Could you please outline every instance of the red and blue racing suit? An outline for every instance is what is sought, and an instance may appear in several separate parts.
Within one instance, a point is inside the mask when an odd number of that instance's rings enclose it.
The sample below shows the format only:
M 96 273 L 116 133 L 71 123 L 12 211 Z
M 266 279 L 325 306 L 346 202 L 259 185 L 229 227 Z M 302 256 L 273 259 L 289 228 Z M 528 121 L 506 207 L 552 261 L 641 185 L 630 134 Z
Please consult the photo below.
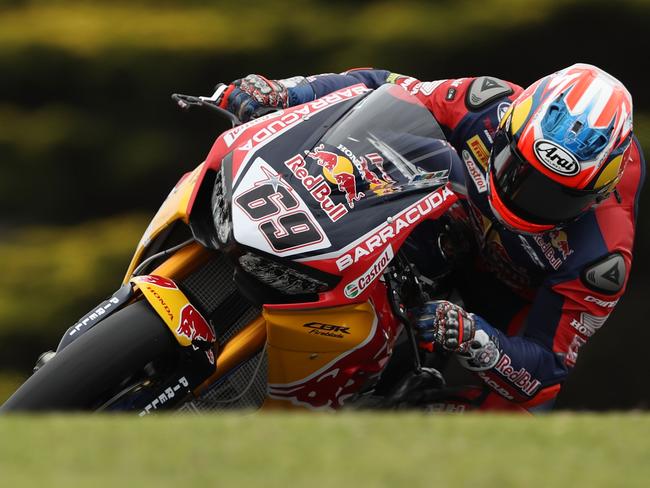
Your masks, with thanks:
M 340 74 L 318 75 L 304 79 L 289 90 L 289 106 L 297 105 L 360 82 L 373 89 L 385 83 L 397 84 L 416 96 L 433 114 L 464 163 L 467 197 L 464 201 L 466 220 L 474 232 L 479 250 L 466 278 L 458 283 L 467 310 L 475 314 L 478 329 L 483 329 L 499 348 L 500 356 L 494 368 L 476 373 L 491 389 L 510 401 L 521 404 L 527 408 L 552 402 L 571 368 L 575 365 L 579 350 L 604 323 L 625 291 L 632 262 L 632 253 L 639 193 L 644 179 L 645 165 L 639 142 L 634 138 L 622 180 L 608 199 L 563 229 L 535 235 L 523 235 L 514 233 L 499 225 L 490 209 L 487 198 L 488 163 L 492 139 L 501 117 L 523 88 L 492 77 L 465 78 L 425 82 L 383 70 L 359 69 Z

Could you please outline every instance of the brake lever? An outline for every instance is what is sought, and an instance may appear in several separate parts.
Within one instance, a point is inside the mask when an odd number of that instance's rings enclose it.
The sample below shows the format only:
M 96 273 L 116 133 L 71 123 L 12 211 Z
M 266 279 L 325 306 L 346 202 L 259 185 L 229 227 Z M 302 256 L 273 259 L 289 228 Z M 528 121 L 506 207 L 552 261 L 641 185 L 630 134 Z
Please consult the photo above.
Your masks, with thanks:
M 389 298 L 389 303 L 393 313 L 399 321 L 403 324 L 414 353 L 413 357 L 414 363 L 414 371 L 419 374 L 422 370 L 422 364 L 418 345 L 414 330 L 414 326 L 400 295 L 399 291 L 407 281 L 408 277 L 404 275 L 397 266 L 390 266 L 384 275 L 388 290 Z M 399 255 L 397 261 L 400 262 Z
M 193 107 L 201 107 L 215 111 L 222 116 L 230 121 L 233 128 L 242 124 L 242 123 L 237 116 L 219 106 L 221 98 L 227 87 L 228 86 L 222 83 L 216 86 L 215 91 L 211 97 L 187 95 L 175 93 L 170 96 L 182 110 L 188 110 Z

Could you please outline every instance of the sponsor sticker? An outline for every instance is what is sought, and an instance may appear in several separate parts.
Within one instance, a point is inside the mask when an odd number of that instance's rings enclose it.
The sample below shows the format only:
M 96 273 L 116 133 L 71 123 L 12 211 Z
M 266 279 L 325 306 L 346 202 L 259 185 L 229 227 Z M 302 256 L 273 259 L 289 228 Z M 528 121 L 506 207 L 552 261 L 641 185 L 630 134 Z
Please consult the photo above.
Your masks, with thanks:
M 556 248 L 549 242 L 540 234 L 533 235 L 533 239 L 540 248 L 543 254 L 543 255 L 554 270 L 558 270 L 564 262 L 562 258 L 557 256 L 556 252 Z
M 270 114 L 266 120 L 274 119 L 255 133 L 243 144 L 236 149 L 246 151 L 251 151 L 275 136 L 286 131 L 291 127 L 302 121 L 306 118 L 330 106 L 348 99 L 367 93 L 370 90 L 362 84 L 358 84 L 350 87 L 345 88 L 329 94 L 323 97 L 293 109 L 277 112 L 277 114 Z M 234 142 L 246 129 L 236 128 L 227 141 L 231 146 Z M 245 128 L 249 128 L 259 123 L 257 119 Z
M 397 83 L 400 86 L 406 89 L 408 89 L 411 85 L 417 81 L 415 78 L 410 77 L 406 77 L 406 78 L 398 80 Z
M 387 83 L 395 84 L 399 78 L 403 78 L 405 76 L 404 75 L 397 73 L 392 73 L 392 72 L 387 76 L 386 80 L 386 84 Z
M 256 125 L 260 125 L 269 120 L 283 115 L 284 111 L 276 111 L 250 121 L 241 125 L 235 127 L 227 131 L 224 135 L 224 140 L 227 146 L 227 147 L 231 147 L 241 135 L 248 129 Z
M 513 400 L 514 398 L 507 389 L 503 387 L 497 382 L 493 379 L 484 371 L 480 371 L 476 374 L 481 378 L 482 378 L 484 382 L 498 393 L 505 398 L 509 400 Z
M 566 355 L 565 359 L 565 363 L 569 366 L 574 367 L 577 361 L 579 350 L 586 342 L 583 338 L 576 334 L 573 338 Z
M 140 277 L 140 281 L 153 284 L 164 288 L 171 289 L 178 289 L 177 285 L 171 280 L 167 278 L 156 275 L 148 275 Z
M 391 244 L 389 244 L 366 272 L 345 286 L 344 293 L 347 298 L 352 299 L 358 296 L 384 271 L 394 256 Z
M 447 402 L 443 403 L 440 403 L 433 403 L 426 406 L 426 411 L 433 412 L 455 413 L 460 414 L 465 413 L 466 410 L 468 410 L 468 405 L 460 403 Z
M 476 160 L 480 163 L 484 170 L 487 171 L 488 167 L 490 152 L 477 134 L 467 141 L 469 147 Z
M 581 334 L 586 337 L 590 337 L 599 329 L 603 326 L 607 319 L 609 315 L 601 316 L 596 316 L 589 314 L 585 312 L 581 312 L 580 320 L 572 319 L 570 324 L 575 330 Z
M 487 191 L 487 184 L 485 179 L 483 175 L 474 161 L 467 150 L 462 150 L 462 156 L 463 160 L 467 168 L 469 174 L 479 194 Z
M 350 334 L 350 327 L 336 325 L 317 322 L 311 322 L 309 323 L 303 324 L 303 327 L 309 329 L 308 333 L 311 335 L 314 335 L 330 337 L 341 339 Z
M 543 269 L 546 268 L 544 264 L 527 240 L 523 235 L 518 235 L 519 239 L 522 246 L 527 253 L 536 265 Z
M 580 166 L 575 156 L 554 142 L 543 139 L 535 142 L 534 147 L 534 152 L 539 161 L 545 166 L 552 171 L 563 176 L 573 176 L 579 173 Z
M 534 395 L 536 391 L 540 388 L 541 384 L 538 380 L 532 378 L 532 375 L 523 367 L 517 370 L 514 369 L 511 358 L 506 354 L 502 354 L 502 355 L 495 367 L 496 370 L 513 384 L 521 391 L 525 394 L 530 397 Z
M 375 249 L 379 249 L 396 237 L 405 230 L 418 223 L 437 208 L 441 206 L 448 198 L 455 195 L 446 185 L 411 205 L 397 216 L 392 218 L 372 232 L 369 237 L 365 238 L 362 242 L 346 252 L 335 261 L 340 272 L 347 268 L 361 259 L 371 254 Z
M 605 301 L 590 295 L 587 295 L 584 299 L 584 301 L 588 302 L 593 303 L 601 307 L 608 308 L 614 308 L 619 300 L 618 299 L 611 301 Z
M 213 328 L 203 317 L 194 306 L 190 304 L 186 304 L 181 310 L 179 324 L 176 330 L 177 334 L 184 336 L 192 342 L 192 347 L 194 350 L 203 349 L 211 365 L 215 363 L 214 353 L 211 346 L 216 342 L 216 335 Z M 197 347 L 197 344 L 202 347 Z
M 343 203 L 335 204 L 332 199 L 330 186 L 323 175 L 313 176 L 307 171 L 305 159 L 300 155 L 298 155 L 284 162 L 285 165 L 301 183 L 302 185 L 319 204 L 321 208 L 332 222 L 336 222 L 349 212 Z
M 337 186 L 338 190 L 344 193 L 347 203 L 350 208 L 354 208 L 355 203 L 366 195 L 362 192 L 358 191 L 356 183 L 355 168 L 351 160 L 334 152 L 328 151 L 324 149 L 324 145 L 322 143 L 311 151 L 306 152 L 307 156 L 316 161 L 319 166 L 323 167 L 323 173 L 326 179 Z
M 569 247 L 568 238 L 566 232 L 561 230 L 557 230 L 555 231 L 550 231 L 548 235 L 550 243 L 561 256 L 562 259 L 564 260 L 575 251 Z
M 152 402 L 145 406 L 143 410 L 139 412 L 138 416 L 142 417 L 151 413 L 151 411 L 157 409 L 179 394 L 185 395 L 188 387 L 189 387 L 189 383 L 185 376 L 181 376 L 173 386 L 168 387 L 156 398 Z
M 84 317 L 72 327 L 70 329 L 68 333 L 69 336 L 72 336 L 76 334 L 82 329 L 103 316 L 108 313 L 110 309 L 120 304 L 120 300 L 116 297 L 112 297 L 104 302 L 92 312 Z
M 422 82 L 419 86 L 415 87 L 416 89 L 412 90 L 412 94 L 420 93 L 426 96 L 431 96 L 435 89 L 447 80 L 443 79 L 444 80 L 439 80 L 426 82 Z

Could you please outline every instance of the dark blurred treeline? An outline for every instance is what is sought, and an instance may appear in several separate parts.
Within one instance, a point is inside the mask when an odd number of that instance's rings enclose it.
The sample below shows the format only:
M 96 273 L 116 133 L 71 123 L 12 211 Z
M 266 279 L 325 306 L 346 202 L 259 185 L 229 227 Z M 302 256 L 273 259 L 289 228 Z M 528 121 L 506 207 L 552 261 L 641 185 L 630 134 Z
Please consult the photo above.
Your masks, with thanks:
M 55 347 L 59 333 L 118 285 L 132 249 L 151 214 L 181 174 L 202 161 L 214 139 L 228 124 L 207 113 L 181 113 L 170 100 L 170 93 L 210 94 L 215 84 L 258 72 L 274 78 L 338 71 L 357 66 L 375 66 L 414 76 L 423 80 L 490 74 L 525 85 L 552 71 L 576 62 L 594 63 L 624 81 L 635 100 L 635 129 L 647 152 L 650 147 L 650 94 L 646 86 L 649 1 L 551 0 L 420 1 L 390 2 L 313 0 L 261 2 L 225 0 L 43 1 L 0 0 L 0 253 L 6 269 L 0 276 L 0 369 L 8 379 L 27 373 L 39 351 Z M 564 407 L 615 408 L 646 407 L 650 398 L 645 377 L 643 343 L 650 341 L 650 328 L 644 325 L 650 309 L 647 301 L 650 260 L 646 249 L 650 243 L 650 203 L 642 198 L 636 260 L 629 291 L 606 326 L 584 349 L 559 403 Z

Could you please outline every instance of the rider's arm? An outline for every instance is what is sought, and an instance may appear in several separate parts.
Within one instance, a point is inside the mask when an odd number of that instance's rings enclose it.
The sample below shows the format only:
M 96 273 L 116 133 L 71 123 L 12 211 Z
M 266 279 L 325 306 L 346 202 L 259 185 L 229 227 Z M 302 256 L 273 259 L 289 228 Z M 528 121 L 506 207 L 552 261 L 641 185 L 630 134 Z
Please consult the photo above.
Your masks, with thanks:
M 386 83 L 394 82 L 394 77 L 402 75 L 396 75 L 386 70 L 380 70 L 369 68 L 360 68 L 347 71 L 339 74 L 329 73 L 310 76 L 305 79 L 310 88 L 310 91 L 304 91 L 298 96 L 293 99 L 291 105 L 295 105 L 307 102 L 326 95 L 340 89 L 360 83 L 362 83 L 369 88 L 375 89 Z
M 352 70 L 339 74 L 323 74 L 304 78 L 300 90 L 289 90 L 290 105 L 295 105 L 313 100 L 339 89 L 359 83 L 365 84 L 369 88 L 375 89 L 386 83 L 392 83 L 401 86 L 419 99 L 432 113 L 440 125 L 449 133 L 455 130 L 467 117 L 471 118 L 473 112 L 478 112 L 494 101 L 502 100 L 506 97 L 512 98 L 521 92 L 521 86 L 488 76 L 429 81 L 423 82 L 413 77 L 403 75 L 384 70 L 362 68 Z
M 463 78 L 422 82 L 412 77 L 377 69 L 361 68 L 337 74 L 330 73 L 304 77 L 300 76 L 279 80 L 270 80 L 260 75 L 251 75 L 233 82 L 224 93 L 221 105 L 245 121 L 258 115 L 260 110 L 266 107 L 284 108 L 309 102 L 340 89 L 360 83 L 374 90 L 387 82 L 401 86 L 415 96 L 429 109 L 449 137 L 457 128 L 461 128 L 464 121 L 469 120 L 492 103 L 503 100 L 507 97 L 511 99 L 522 90 L 519 86 L 493 77 Z M 450 142 L 455 145 L 461 143 L 450 138 Z
M 584 239 L 580 239 L 581 248 L 574 247 L 573 265 L 549 277 L 537 294 L 527 315 L 524 335 L 510 338 L 478 317 L 476 326 L 494 340 L 501 353 L 495 367 L 478 373 L 484 381 L 504 397 L 533 406 L 553 398 L 558 392 L 563 381 L 576 362 L 579 350 L 597 330 L 601 328 L 625 291 L 632 261 L 632 252 L 638 195 L 644 179 L 644 163 L 637 142 L 632 149 L 632 157 L 617 188 L 621 201 L 620 205 L 614 196 L 581 219 L 580 224 L 584 229 Z

